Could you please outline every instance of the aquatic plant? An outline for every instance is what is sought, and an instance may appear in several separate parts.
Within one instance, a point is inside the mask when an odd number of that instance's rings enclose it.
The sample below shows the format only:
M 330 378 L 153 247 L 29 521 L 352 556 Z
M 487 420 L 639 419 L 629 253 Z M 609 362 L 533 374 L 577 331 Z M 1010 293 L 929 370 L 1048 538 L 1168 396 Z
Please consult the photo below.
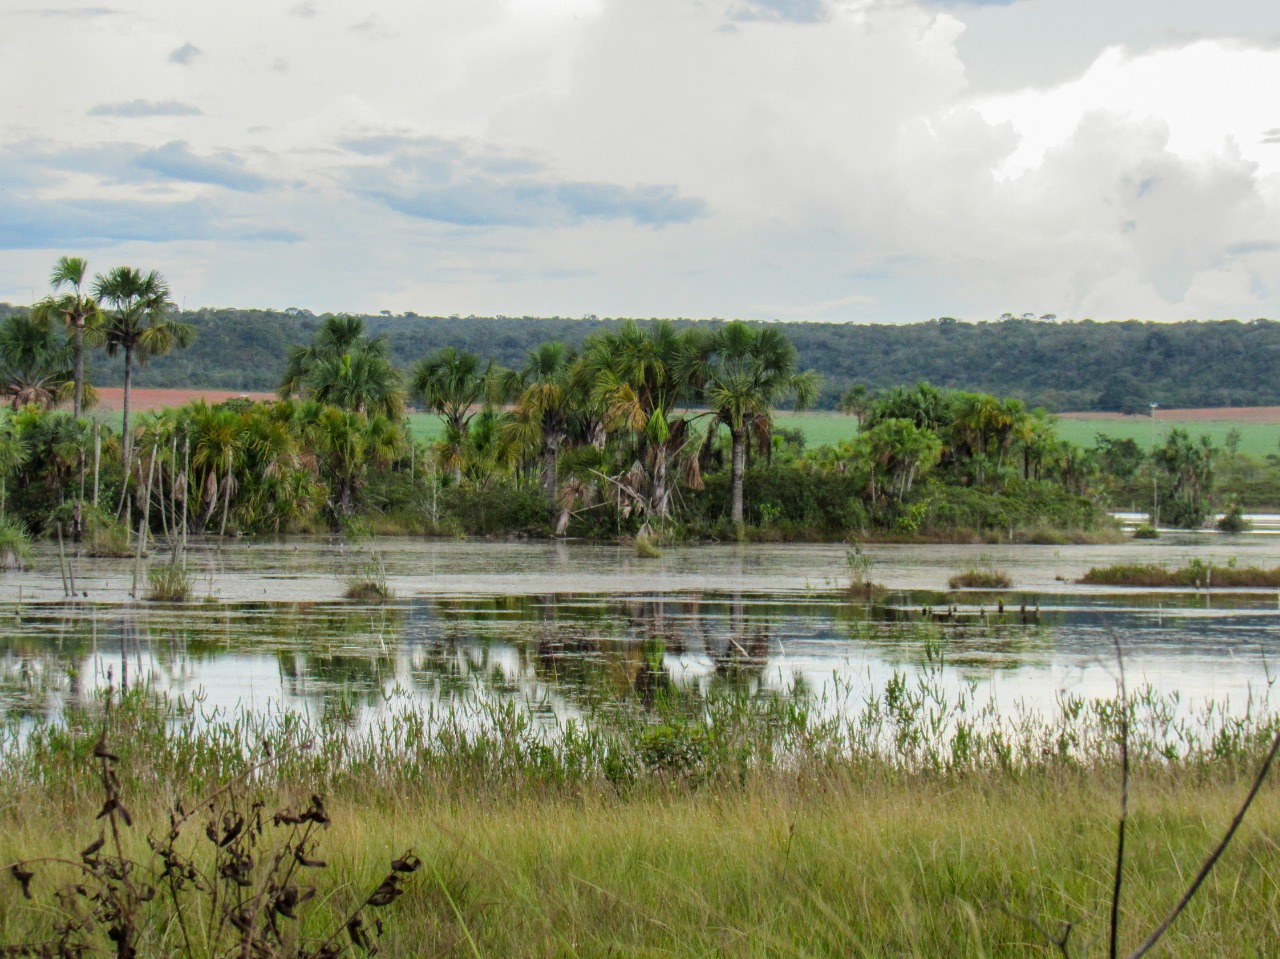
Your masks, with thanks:
M 992 558 L 986 557 L 978 565 L 972 566 L 950 577 L 947 583 L 951 589 L 971 588 L 978 589 L 1008 589 L 1012 587 L 1012 581 L 1007 571 L 996 566 Z
M 157 602 L 185 602 L 190 598 L 193 587 L 193 580 L 185 563 L 167 563 L 149 569 L 147 573 L 149 588 L 145 596 L 145 600 Z

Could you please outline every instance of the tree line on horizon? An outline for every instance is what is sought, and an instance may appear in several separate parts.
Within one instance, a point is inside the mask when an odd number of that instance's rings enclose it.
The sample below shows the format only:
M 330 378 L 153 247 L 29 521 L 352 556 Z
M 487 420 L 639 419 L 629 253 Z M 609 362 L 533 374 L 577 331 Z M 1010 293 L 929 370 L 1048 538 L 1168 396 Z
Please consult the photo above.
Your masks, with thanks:
M 997 321 L 972 323 L 946 318 L 905 325 L 797 322 L 765 324 L 782 330 L 796 348 L 798 365 L 821 374 L 823 382 L 813 408 L 834 410 L 849 387 L 860 383 L 875 391 L 923 380 L 945 387 L 1019 398 L 1029 407 L 1143 413 L 1153 401 L 1166 408 L 1280 405 L 1280 382 L 1273 373 L 1280 364 L 1280 323 L 1267 320 L 1184 321 L 1179 323 L 1064 321 L 1010 317 Z M 309 341 L 329 314 L 313 315 L 306 310 L 200 309 L 173 311 L 172 317 L 200 334 L 189 350 L 155 356 L 139 381 L 150 387 L 268 391 L 277 387 L 289 346 Z M 513 369 L 540 343 L 556 340 L 579 349 L 590 336 L 632 321 L 600 318 L 454 317 L 382 314 L 361 316 L 371 334 L 386 336 L 390 360 L 401 370 L 443 345 L 483 355 Z M 108 386 L 123 386 L 123 370 L 108 361 L 100 347 L 89 352 L 95 382 Z M 727 321 L 674 319 L 674 327 L 716 328 Z M 0 320 L 26 309 L 0 303 Z M 633 321 L 645 326 L 655 319 Z

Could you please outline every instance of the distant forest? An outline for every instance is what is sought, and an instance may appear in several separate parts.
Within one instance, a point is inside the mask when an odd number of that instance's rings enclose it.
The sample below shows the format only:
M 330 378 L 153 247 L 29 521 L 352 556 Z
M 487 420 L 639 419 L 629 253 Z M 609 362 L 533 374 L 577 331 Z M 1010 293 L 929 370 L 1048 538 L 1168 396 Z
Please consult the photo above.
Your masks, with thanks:
M 799 352 L 800 367 L 817 369 L 825 377 L 819 408 L 833 408 L 850 385 L 861 382 L 873 390 L 925 380 L 940 386 L 1016 397 L 1051 410 L 1145 411 L 1151 401 L 1169 407 L 1280 405 L 1280 321 L 1099 322 L 1017 319 L 972 323 L 945 318 L 907 325 L 780 322 Z M 179 317 L 199 330 L 194 346 L 156 359 L 135 378 L 137 386 L 265 391 L 278 386 L 288 346 L 309 342 L 322 317 L 303 310 L 207 309 L 180 311 Z M 590 333 L 616 325 L 621 319 L 508 317 L 429 317 L 411 314 L 366 316 L 369 331 L 389 337 L 394 361 L 404 369 L 445 344 L 471 351 L 509 367 L 521 367 L 533 346 L 554 338 L 578 347 Z M 122 367 L 98 352 L 92 360 L 92 381 L 101 386 L 121 386 Z M 23 308 L 0 303 L 0 319 Z M 678 320 L 677 324 L 719 322 Z

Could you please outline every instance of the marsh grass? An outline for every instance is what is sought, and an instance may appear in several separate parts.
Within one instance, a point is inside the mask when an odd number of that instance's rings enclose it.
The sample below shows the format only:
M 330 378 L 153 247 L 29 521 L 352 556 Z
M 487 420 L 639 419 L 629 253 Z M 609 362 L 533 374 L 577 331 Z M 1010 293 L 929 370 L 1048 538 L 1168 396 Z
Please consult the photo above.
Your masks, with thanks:
M 393 594 L 387 582 L 385 565 L 380 554 L 376 551 L 372 551 L 368 558 L 351 574 L 346 579 L 346 589 L 343 596 L 348 599 L 374 603 L 384 602 L 392 598 Z
M 121 795 L 136 821 L 125 852 L 144 856 L 147 836 L 164 836 L 175 799 L 205 795 L 240 777 L 257 756 L 276 757 L 244 780 L 247 802 L 303 809 L 312 790 L 326 794 L 325 860 L 342 864 L 312 876 L 317 910 L 301 931 L 330 927 L 385 875 L 387 858 L 412 845 L 424 863 L 421 880 L 387 913 L 380 945 L 383 956 L 1021 956 L 1053 953 L 1016 913 L 1050 926 L 1070 920 L 1077 955 L 1104 954 L 1118 787 L 1119 700 L 1063 698 L 1052 715 L 1000 714 L 902 675 L 868 698 L 865 710 L 841 722 L 782 697 L 671 697 L 646 714 L 611 711 L 547 725 L 534 707 L 459 702 L 444 711 L 401 704 L 370 725 L 342 709 L 311 722 L 299 714 L 206 713 L 196 704 L 133 690 L 117 703 L 110 721 Z M 1123 913 L 1130 946 L 1160 919 L 1230 817 L 1277 722 L 1263 704 L 1235 718 L 1214 709 L 1179 719 L 1172 700 L 1138 689 L 1128 701 L 1134 768 Z M 0 747 L 0 863 L 39 855 L 75 859 L 102 801 L 93 760 L 102 698 L 68 712 L 64 723 L 39 722 L 21 737 L 11 728 Z M 1263 792 L 1235 844 L 1167 942 L 1169 954 L 1238 957 L 1274 954 L 1280 857 L 1268 837 L 1280 830 L 1280 793 Z M 0 942 L 30 942 L 49 932 L 57 912 L 30 907 L 13 881 L 0 885 Z M 168 955 L 155 938 L 172 926 L 161 912 L 143 939 L 141 955 Z M 42 871 L 31 884 L 34 895 L 48 897 L 51 879 Z
M 149 569 L 147 574 L 149 587 L 144 599 L 155 602 L 185 602 L 190 599 L 193 591 L 193 579 L 185 564 L 167 563 Z
M 950 577 L 948 583 L 949 589 L 1008 589 L 1012 587 L 1012 581 L 1007 571 L 995 565 L 991 558 L 983 558 L 978 565 L 972 566 Z
M 84 505 L 83 510 L 82 552 L 85 556 L 97 558 L 131 558 L 135 551 L 129 542 L 129 533 L 125 526 L 107 511 Z
M 1185 566 L 1173 569 L 1156 564 L 1122 564 L 1105 567 L 1092 568 L 1078 581 L 1084 584 L 1095 585 L 1205 589 L 1210 588 L 1246 588 L 1251 587 L 1280 588 L 1280 566 L 1274 569 L 1208 564 L 1194 559 Z
M 30 536 L 20 522 L 8 516 L 0 516 L 0 569 L 25 569 L 31 561 L 32 555 Z

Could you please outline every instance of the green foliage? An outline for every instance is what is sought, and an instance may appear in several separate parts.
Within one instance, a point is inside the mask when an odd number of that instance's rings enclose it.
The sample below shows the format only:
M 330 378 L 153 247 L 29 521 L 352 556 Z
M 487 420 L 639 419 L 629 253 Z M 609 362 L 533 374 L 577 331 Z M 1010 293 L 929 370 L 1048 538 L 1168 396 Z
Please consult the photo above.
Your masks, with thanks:
M 1233 497 L 1229 503 L 1225 512 L 1215 523 L 1215 527 L 1218 531 L 1226 533 L 1241 533 L 1247 531 L 1251 526 L 1250 522 L 1244 517 L 1243 508 L 1238 498 Z
M 147 601 L 177 603 L 186 602 L 192 595 L 193 579 L 185 564 L 173 563 L 150 567 L 147 573 L 149 588 L 145 596 Z
M 129 532 L 122 523 L 105 510 L 84 503 L 82 507 L 82 520 L 81 549 L 87 557 L 111 557 L 120 558 L 132 556 L 134 552 L 129 543 Z
M 24 569 L 30 563 L 32 555 L 30 536 L 20 522 L 7 515 L 0 515 L 0 569 Z
M 532 535 L 545 535 L 549 533 L 548 517 L 549 511 L 548 502 L 541 490 L 504 483 L 495 483 L 492 487 L 451 486 L 441 492 L 440 501 L 442 512 L 456 521 L 459 531 L 469 535 L 487 536 L 512 533 Z

